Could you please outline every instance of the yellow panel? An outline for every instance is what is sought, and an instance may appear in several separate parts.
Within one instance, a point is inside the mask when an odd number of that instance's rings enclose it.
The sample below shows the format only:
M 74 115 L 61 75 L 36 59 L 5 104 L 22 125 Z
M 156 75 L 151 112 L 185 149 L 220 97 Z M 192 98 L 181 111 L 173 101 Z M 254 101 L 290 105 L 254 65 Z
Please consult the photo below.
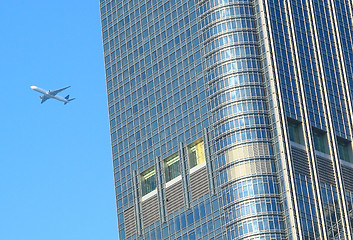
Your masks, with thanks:
M 197 150 L 197 154 L 198 158 L 197 160 L 198 164 L 205 162 L 204 146 L 203 141 L 202 141 L 196 145 Z
M 268 173 L 272 172 L 271 166 L 271 162 L 267 160 L 263 160 L 261 161 L 254 161 L 242 163 L 231 167 L 227 170 L 228 174 L 229 180 L 232 180 L 256 174 L 259 174 Z

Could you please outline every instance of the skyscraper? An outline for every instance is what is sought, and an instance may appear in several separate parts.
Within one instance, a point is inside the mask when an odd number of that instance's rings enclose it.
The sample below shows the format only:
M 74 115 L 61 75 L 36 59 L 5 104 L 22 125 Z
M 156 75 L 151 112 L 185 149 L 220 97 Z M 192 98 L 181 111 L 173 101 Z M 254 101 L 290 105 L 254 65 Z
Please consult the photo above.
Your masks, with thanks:
M 353 159 L 351 139 L 353 132 L 353 3 L 347 0 L 100 0 L 104 52 L 119 229 L 120 239 L 248 239 L 260 240 L 289 239 L 353 239 Z

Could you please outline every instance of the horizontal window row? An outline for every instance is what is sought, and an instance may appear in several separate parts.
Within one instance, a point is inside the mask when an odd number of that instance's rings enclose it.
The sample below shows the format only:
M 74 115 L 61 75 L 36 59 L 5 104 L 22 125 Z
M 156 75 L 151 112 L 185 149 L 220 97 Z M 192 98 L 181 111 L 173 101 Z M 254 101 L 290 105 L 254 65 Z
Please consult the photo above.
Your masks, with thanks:
M 225 133 L 229 131 L 234 130 L 241 128 L 259 125 L 268 125 L 268 120 L 266 115 L 265 114 L 259 115 L 261 114 L 255 115 L 251 115 L 249 114 L 236 119 L 233 119 L 219 125 L 214 129 L 214 137 L 219 137 L 217 136 L 222 135 Z
M 203 140 L 199 139 L 187 147 L 188 161 L 190 169 L 204 162 L 205 162 L 205 153 Z M 179 153 L 176 153 L 164 160 L 164 169 L 165 179 L 166 183 L 181 175 L 181 164 L 179 156 Z M 146 195 L 156 189 L 156 177 L 155 166 L 141 173 L 141 182 L 142 196 Z
M 270 231 L 277 230 L 273 232 L 281 231 L 283 228 L 283 224 L 280 217 L 263 217 L 251 220 L 250 220 L 237 224 L 233 227 L 231 227 L 228 231 L 228 233 L 231 238 L 231 239 L 235 239 L 244 235 L 250 234 L 263 231 L 267 233 L 267 234 L 272 232 Z M 277 239 L 281 239 L 283 238 L 279 238 Z
M 206 64 L 207 66 L 211 66 L 217 63 L 226 59 L 231 59 L 243 57 L 256 57 L 257 55 L 257 48 L 253 45 L 240 45 L 242 46 L 233 47 L 228 49 L 222 50 L 216 52 L 206 59 Z
M 266 105 L 264 101 L 260 101 L 254 100 L 252 101 L 244 101 L 230 104 L 226 106 L 224 106 L 220 109 L 214 112 L 213 115 L 214 122 L 224 120 L 224 118 L 236 115 L 242 114 L 246 112 L 255 112 L 253 111 L 259 112 L 257 111 L 265 112 L 266 110 Z
M 237 144 L 245 142 L 257 140 L 264 141 L 269 140 L 271 136 L 270 135 L 269 131 L 266 129 L 256 128 L 254 129 L 248 129 L 239 131 L 235 133 L 232 133 L 226 136 L 224 136 L 219 139 L 215 140 L 214 151 L 219 151 L 231 145 Z
M 186 96 L 181 97 L 180 99 L 180 95 L 179 93 L 172 96 L 160 103 L 155 107 L 150 108 L 149 112 L 149 116 L 154 116 L 158 112 L 160 113 L 165 110 L 169 110 L 169 107 L 174 106 L 175 108 L 175 115 L 177 116 L 182 113 L 180 112 L 182 111 L 186 111 L 191 108 L 198 104 L 199 100 L 198 96 L 192 97 L 194 98 L 185 99 L 185 103 L 184 101 L 182 105 L 176 105 L 175 103 Z M 145 100 L 140 102 L 136 104 L 131 108 L 129 108 L 119 116 L 117 116 L 117 122 L 119 123 L 129 118 L 134 115 L 135 117 L 137 116 L 133 114 L 140 114 L 144 111 L 147 112 L 149 111 L 145 111 L 146 107 L 149 107 L 148 102 L 153 103 L 154 101 L 155 100 L 149 98 L 145 98 Z M 114 104 L 111 108 L 110 111 L 112 113 L 116 110 L 120 110 L 118 101 L 115 105 L 115 110 L 114 109 Z M 145 119 L 141 119 L 142 121 L 141 122 L 146 121 L 144 120 L 149 118 L 146 115 Z M 120 106 L 124 106 L 121 102 L 120 100 Z M 179 99 L 177 100 L 172 100 L 174 99 Z M 174 116 L 170 117 L 173 118 Z M 203 94 L 205 94 L 204 91 Z M 204 99 L 203 96 L 202 99 Z
M 200 10 L 201 14 L 202 14 L 210 10 L 215 7 L 219 7 L 217 6 L 233 3 L 244 3 L 248 2 L 250 5 L 251 1 L 249 0 L 208 0 L 203 3 L 203 5 L 201 5 Z
M 256 59 L 251 60 L 247 58 L 248 59 L 242 59 L 230 61 L 229 63 L 212 68 L 212 69 L 209 74 L 209 78 L 216 78 L 221 75 L 229 73 L 234 72 L 251 71 L 260 69 L 260 64 L 258 60 Z
M 235 101 L 244 99 L 248 99 L 252 97 L 255 98 L 260 98 L 264 97 L 263 87 L 252 86 L 250 87 L 244 87 L 233 89 L 224 93 L 217 94 L 216 96 L 211 99 L 210 103 L 212 108 L 215 108 L 224 103 L 231 101 Z
M 276 187 L 277 183 L 276 182 L 275 177 L 254 177 L 251 179 L 236 182 L 224 189 L 222 193 L 223 199 L 224 204 L 228 204 L 233 203 L 243 198 L 246 198 L 258 195 L 264 195 L 264 194 L 276 196 L 277 192 Z
M 135 141 L 133 137 L 131 141 L 131 136 L 118 144 L 113 146 L 114 167 L 115 171 L 121 170 L 122 176 L 129 175 L 130 171 L 129 172 L 130 167 L 128 164 L 132 163 L 131 169 L 137 170 L 138 167 L 141 173 L 146 168 L 150 167 L 153 160 L 155 156 L 160 156 L 167 157 L 173 155 L 177 150 L 180 142 L 190 142 L 193 140 L 190 136 L 200 136 L 202 131 L 201 119 L 189 124 L 190 129 L 184 132 L 183 130 L 177 131 L 175 129 L 167 127 L 164 132 L 163 129 L 159 134 L 155 134 L 152 138 L 150 133 L 149 135 L 144 137 L 145 140 L 141 140 Z M 158 143 L 161 147 L 157 147 L 152 151 L 153 142 Z M 177 137 L 173 136 L 176 131 L 180 135 Z M 125 164 L 127 164 L 126 170 L 122 167 Z M 138 154 L 138 160 L 136 160 Z
M 231 21 L 228 21 L 214 25 L 213 27 L 207 28 L 203 34 L 203 39 L 208 39 L 214 36 L 215 35 L 225 32 L 237 30 L 251 30 L 255 28 L 255 26 L 253 20 L 243 18 L 245 19 L 235 19 Z
M 260 215 L 264 213 L 279 212 L 281 211 L 281 207 L 278 201 L 274 199 L 265 199 L 261 198 L 261 199 L 252 200 L 247 202 L 243 202 L 234 206 L 225 209 L 225 219 L 227 223 L 238 220 L 239 219 L 247 216 L 248 215 Z M 226 199 L 224 195 L 224 203 Z
M 320 129 L 312 128 L 313 141 L 315 150 L 329 155 L 329 148 L 327 136 L 326 132 Z M 288 130 L 290 141 L 303 145 L 305 144 L 304 139 L 302 123 L 288 118 L 287 125 L 288 123 Z M 351 144 L 348 140 L 337 138 L 337 146 L 340 159 L 349 162 L 353 163 L 353 155 L 352 151 Z
M 214 21 L 218 21 L 217 20 L 229 17 L 241 16 L 248 15 L 246 16 L 251 16 L 252 15 L 252 11 L 250 7 L 250 5 L 236 5 L 238 6 L 233 6 L 225 8 L 219 9 L 217 11 L 213 11 L 207 15 L 207 16 L 202 19 L 201 24 L 202 28 L 206 26 Z
M 210 93 L 210 95 L 212 95 L 218 91 L 222 90 L 222 89 L 236 86 L 240 85 L 255 84 L 261 84 L 262 82 L 261 75 L 257 73 L 247 73 L 243 74 L 233 75 L 229 77 L 224 77 L 218 80 L 211 85 L 209 89 Z
M 241 44 L 252 43 L 256 41 L 256 37 L 254 32 L 248 31 L 246 32 L 237 32 L 229 35 L 223 36 L 219 36 L 215 39 L 206 44 L 205 49 L 205 53 L 206 55 L 211 52 L 220 47 L 225 46 L 231 44 Z M 208 39 L 204 39 L 205 41 Z

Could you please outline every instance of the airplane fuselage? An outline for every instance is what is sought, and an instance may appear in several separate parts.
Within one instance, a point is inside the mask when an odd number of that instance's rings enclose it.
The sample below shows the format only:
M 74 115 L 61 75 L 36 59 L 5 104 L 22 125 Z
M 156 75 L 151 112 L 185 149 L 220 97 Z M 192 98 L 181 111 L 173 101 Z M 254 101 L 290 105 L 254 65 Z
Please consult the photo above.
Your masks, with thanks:
M 44 89 L 42 89 L 36 86 L 31 86 L 31 90 L 32 89 L 38 92 L 43 94 L 44 95 L 39 97 L 42 99 L 46 99 L 44 98 L 48 99 L 52 98 L 65 103 L 65 104 L 69 102 L 70 100 L 71 99 L 67 99 L 57 95 L 54 93 L 50 91 L 48 91 Z

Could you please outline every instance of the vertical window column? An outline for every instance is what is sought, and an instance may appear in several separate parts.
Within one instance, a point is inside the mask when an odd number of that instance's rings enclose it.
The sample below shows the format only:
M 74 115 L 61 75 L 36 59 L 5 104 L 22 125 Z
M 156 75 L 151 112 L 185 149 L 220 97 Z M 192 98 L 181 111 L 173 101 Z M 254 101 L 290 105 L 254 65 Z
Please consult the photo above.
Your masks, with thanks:
M 190 201 L 189 182 L 190 184 L 189 176 L 186 170 L 187 168 L 185 164 L 185 151 L 184 144 L 181 142 L 179 146 L 179 155 L 181 162 L 181 172 L 183 184 L 184 194 L 184 199 L 186 207 L 189 208 L 190 206 Z

